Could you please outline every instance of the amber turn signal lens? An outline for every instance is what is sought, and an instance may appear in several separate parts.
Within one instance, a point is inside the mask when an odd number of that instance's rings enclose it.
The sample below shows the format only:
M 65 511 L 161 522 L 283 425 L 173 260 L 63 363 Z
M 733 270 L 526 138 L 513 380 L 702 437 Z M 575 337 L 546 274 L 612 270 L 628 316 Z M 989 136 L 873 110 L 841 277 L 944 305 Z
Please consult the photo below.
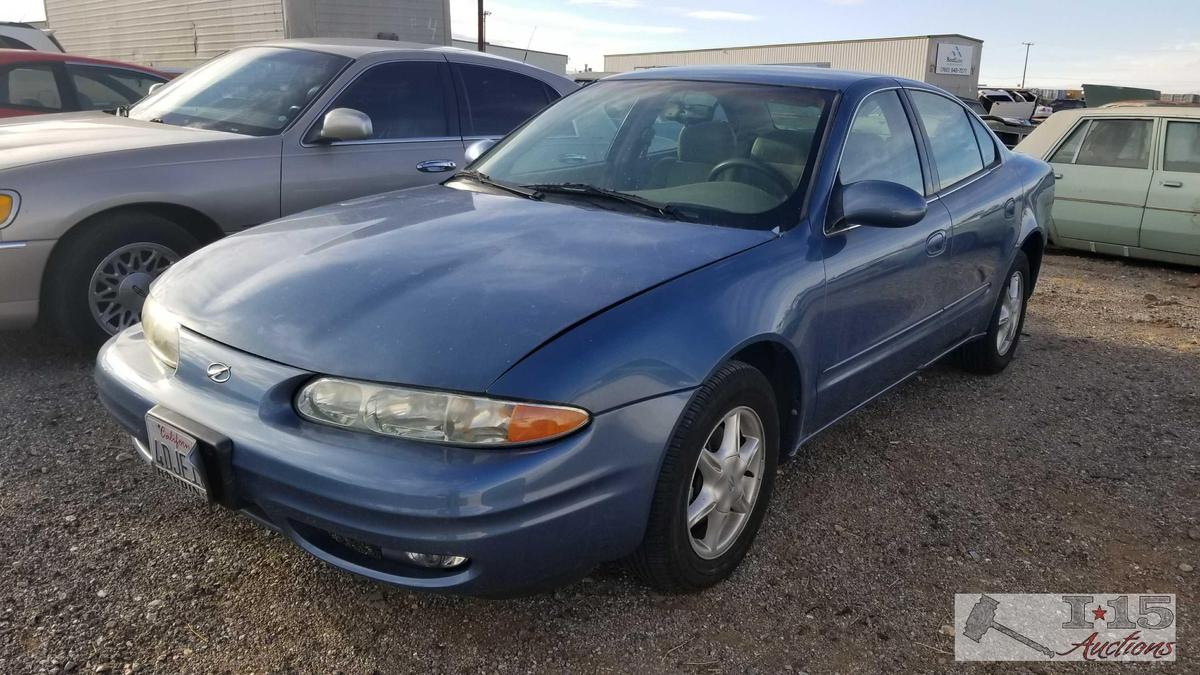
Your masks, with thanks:
M 14 197 L 10 194 L 0 193 L 0 225 L 6 224 L 13 212 L 15 201 Z
M 513 411 L 507 429 L 507 441 L 514 443 L 522 443 L 550 439 L 569 433 L 585 425 L 589 417 L 581 411 L 567 408 L 554 408 L 523 404 L 518 404 Z

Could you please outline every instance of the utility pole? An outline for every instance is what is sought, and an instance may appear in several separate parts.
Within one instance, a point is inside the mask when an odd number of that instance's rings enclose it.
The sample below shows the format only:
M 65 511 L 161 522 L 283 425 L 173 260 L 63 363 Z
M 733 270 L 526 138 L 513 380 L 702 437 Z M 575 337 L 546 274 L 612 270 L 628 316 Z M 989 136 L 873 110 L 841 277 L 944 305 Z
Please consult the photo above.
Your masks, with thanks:
M 1028 66 L 1030 47 L 1035 44 L 1030 42 L 1025 42 L 1021 44 L 1023 44 L 1026 48 L 1025 60 L 1022 77 L 1021 84 L 1021 88 L 1024 89 L 1026 82 L 1026 77 Z M 482 6 L 482 0 L 480 0 L 481 4 Z
M 484 0 L 478 0 L 478 34 L 477 51 L 482 52 L 486 52 L 485 24 L 487 13 L 484 7 Z

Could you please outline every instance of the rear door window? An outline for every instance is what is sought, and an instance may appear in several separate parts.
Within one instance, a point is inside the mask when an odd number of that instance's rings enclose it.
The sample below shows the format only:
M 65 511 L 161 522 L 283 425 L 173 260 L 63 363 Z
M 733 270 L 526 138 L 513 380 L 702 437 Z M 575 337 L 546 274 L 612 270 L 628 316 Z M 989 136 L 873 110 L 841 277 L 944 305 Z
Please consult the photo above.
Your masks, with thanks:
M 0 105 L 5 105 L 42 111 L 62 111 L 62 100 L 53 66 L 49 64 L 16 64 L 0 68 Z
M 1052 157 L 1051 162 L 1055 163 L 1122 168 L 1149 169 L 1152 121 L 1147 119 L 1093 119 L 1088 123 L 1079 126 Z
M 1200 123 L 1172 121 L 1167 124 L 1165 150 L 1163 166 L 1164 171 L 1200 173 Z
M 500 136 L 506 134 L 558 97 L 557 93 L 539 80 L 519 73 L 502 69 L 468 64 L 452 64 L 459 82 L 460 113 L 464 136 Z
M 984 166 L 977 139 L 971 124 L 972 117 L 963 106 L 940 95 L 922 91 L 910 91 L 909 93 L 928 138 L 938 176 L 939 189 L 944 189 L 982 171 Z

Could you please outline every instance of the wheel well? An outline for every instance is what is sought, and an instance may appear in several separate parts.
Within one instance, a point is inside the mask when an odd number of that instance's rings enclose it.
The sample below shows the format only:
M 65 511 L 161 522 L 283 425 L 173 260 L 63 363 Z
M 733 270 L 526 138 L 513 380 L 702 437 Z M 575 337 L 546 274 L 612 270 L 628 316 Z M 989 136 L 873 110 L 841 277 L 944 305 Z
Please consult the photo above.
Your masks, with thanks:
M 1029 263 L 1031 280 L 1030 281 L 1029 290 L 1032 292 L 1037 282 L 1043 257 L 1044 245 L 1044 241 L 1042 236 L 1039 232 L 1034 232 L 1027 237 L 1021 247 Z
M 91 215 L 71 227 L 56 243 L 43 273 L 41 288 L 41 296 L 45 299 L 47 281 L 58 263 L 58 259 L 68 243 L 85 232 L 90 224 L 102 218 L 121 213 L 148 212 L 176 223 L 185 229 L 203 245 L 213 242 L 223 236 L 223 231 L 212 219 L 200 212 L 188 207 L 166 203 L 140 203 L 114 207 Z
M 786 456 L 794 447 L 799 438 L 801 417 L 801 382 L 799 369 L 792 354 L 783 346 L 773 342 L 763 341 L 746 346 L 730 358 L 746 363 L 763 373 L 771 384 L 776 399 L 780 424 L 780 449 L 781 457 Z

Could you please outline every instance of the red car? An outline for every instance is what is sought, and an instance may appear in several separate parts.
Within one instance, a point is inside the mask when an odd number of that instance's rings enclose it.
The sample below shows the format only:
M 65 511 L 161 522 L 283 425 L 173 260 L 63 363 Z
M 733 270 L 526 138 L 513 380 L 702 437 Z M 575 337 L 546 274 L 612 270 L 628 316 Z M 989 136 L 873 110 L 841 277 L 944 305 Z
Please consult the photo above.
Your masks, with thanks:
M 15 49 L 0 49 L 0 118 L 34 114 L 88 110 L 112 110 L 120 106 L 132 104 L 145 96 L 152 85 L 168 81 L 172 75 L 145 67 L 67 54 Z

